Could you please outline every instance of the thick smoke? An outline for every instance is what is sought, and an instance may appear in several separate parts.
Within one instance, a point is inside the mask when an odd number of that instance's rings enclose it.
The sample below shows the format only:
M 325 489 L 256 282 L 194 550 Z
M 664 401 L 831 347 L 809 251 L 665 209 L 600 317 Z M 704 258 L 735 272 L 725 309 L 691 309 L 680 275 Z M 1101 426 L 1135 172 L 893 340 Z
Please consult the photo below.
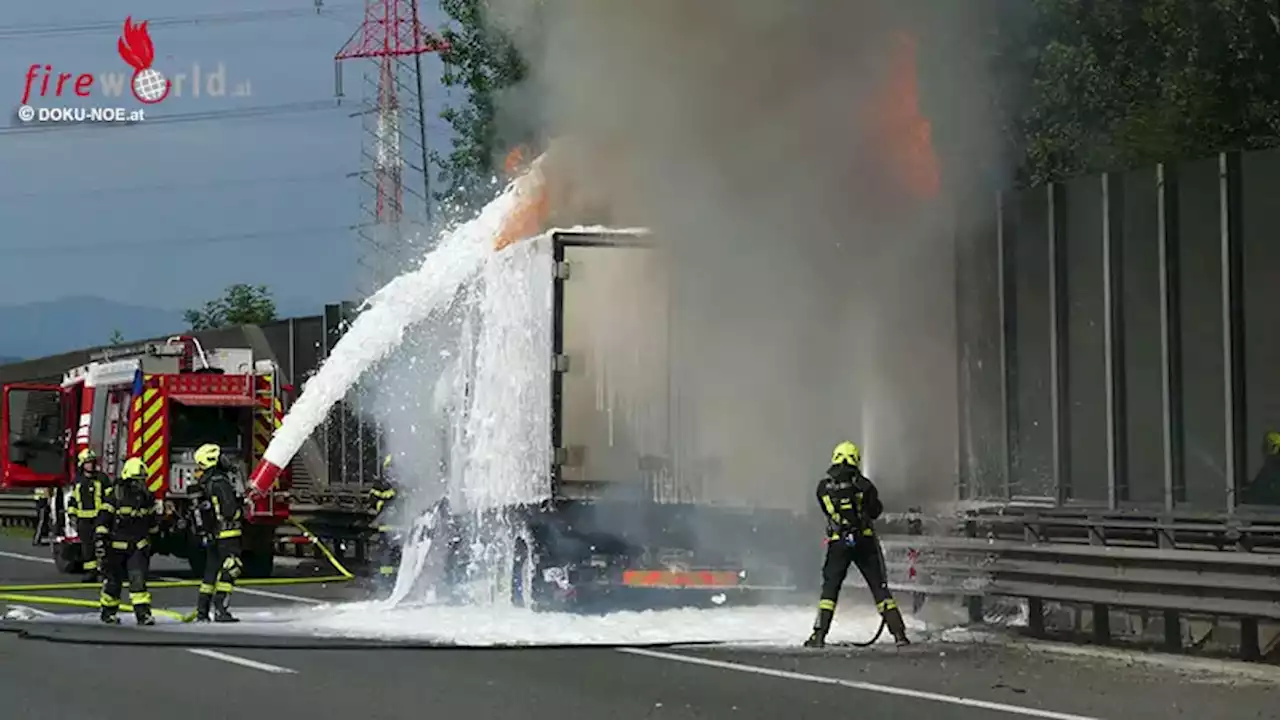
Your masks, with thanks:
M 947 78 L 922 84 L 926 112 L 936 132 L 949 138 L 943 162 L 988 148 L 981 69 L 970 61 L 982 21 L 972 3 L 932 3 L 918 13 L 902 3 L 752 0 L 491 0 L 491 20 L 510 33 L 532 64 L 531 82 L 508 96 L 503 116 L 518 124 L 540 123 L 546 137 L 570 138 L 578 149 L 566 164 L 571 186 L 606 193 L 611 224 L 651 226 L 674 259 L 673 371 L 680 389 L 677 462 L 718 469 L 703 481 L 706 497 L 721 502 L 801 510 L 812 504 L 811 490 L 833 445 L 846 437 L 862 443 L 868 468 L 897 508 L 954 498 L 957 433 L 953 230 L 948 219 L 955 192 L 924 202 L 911 198 L 883 137 L 894 45 L 902 31 L 918 38 L 924 61 L 947 69 Z

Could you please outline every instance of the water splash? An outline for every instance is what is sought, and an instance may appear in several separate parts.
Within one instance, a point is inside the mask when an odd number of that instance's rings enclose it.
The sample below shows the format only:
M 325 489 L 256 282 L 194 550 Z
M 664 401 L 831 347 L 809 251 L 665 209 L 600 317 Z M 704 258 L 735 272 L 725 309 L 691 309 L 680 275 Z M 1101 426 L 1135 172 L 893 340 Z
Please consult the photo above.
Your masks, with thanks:
M 437 249 L 427 255 L 418 268 L 394 279 L 366 301 L 359 316 L 315 374 L 304 386 L 301 395 L 285 417 L 264 455 L 266 461 L 278 467 L 285 467 L 308 437 L 319 427 L 335 404 L 346 395 L 367 371 L 394 351 L 402 342 L 409 328 L 448 308 L 457 297 L 459 288 L 478 271 L 486 258 L 492 255 L 492 243 L 503 223 L 519 204 L 522 190 L 518 179 L 475 218 L 445 235 Z
M 399 354 L 384 370 L 384 421 L 426 428 L 428 436 L 441 436 L 443 471 L 435 488 L 428 473 L 414 472 L 415 514 L 441 531 L 408 533 L 397 583 L 388 602 L 392 605 L 412 605 L 446 596 L 464 604 L 500 605 L 512 602 L 512 571 L 522 531 L 521 513 L 550 497 L 551 435 L 550 431 L 551 285 L 550 239 L 542 236 L 489 255 L 482 268 L 459 289 L 452 332 L 436 332 L 418 339 L 413 353 Z M 464 565 L 454 574 L 448 576 L 444 556 L 448 543 L 440 541 L 445 528 L 459 538 Z M 412 435 L 399 434 L 391 445 L 393 454 L 413 455 L 419 468 L 425 455 Z M 452 509 L 452 527 L 424 507 L 444 496 Z M 445 363 L 418 363 L 423 356 L 445 358 Z M 414 401 L 406 404 L 402 398 L 417 389 Z

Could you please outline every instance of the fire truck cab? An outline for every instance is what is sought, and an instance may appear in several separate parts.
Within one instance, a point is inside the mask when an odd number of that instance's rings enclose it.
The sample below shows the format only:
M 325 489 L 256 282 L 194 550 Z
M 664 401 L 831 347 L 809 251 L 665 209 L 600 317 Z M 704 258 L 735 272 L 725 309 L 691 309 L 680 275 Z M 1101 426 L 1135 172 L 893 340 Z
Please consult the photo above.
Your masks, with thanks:
M 5 384 L 0 412 L 0 486 L 21 489 L 51 488 L 55 511 L 53 553 L 58 569 L 71 574 L 82 571 L 80 542 L 74 520 L 67 511 L 67 489 L 76 475 L 76 455 L 87 447 L 98 453 L 102 470 L 114 480 L 126 458 L 141 457 L 148 471 L 147 482 L 162 512 L 161 531 L 155 542 L 156 552 L 186 559 L 198 574 L 203 570 L 204 552 L 192 531 L 190 485 L 195 472 L 193 452 L 206 443 L 218 444 L 243 492 L 248 469 L 260 459 L 283 416 L 286 387 L 281 385 L 277 368 L 272 360 L 255 360 L 251 349 L 235 348 L 204 349 L 195 338 L 177 337 L 161 342 L 99 352 L 90 362 L 66 372 L 60 385 L 23 383 Z M 246 500 L 243 558 L 248 576 L 261 577 L 271 575 L 275 528 L 288 518 L 290 477 L 284 472 L 269 493 Z

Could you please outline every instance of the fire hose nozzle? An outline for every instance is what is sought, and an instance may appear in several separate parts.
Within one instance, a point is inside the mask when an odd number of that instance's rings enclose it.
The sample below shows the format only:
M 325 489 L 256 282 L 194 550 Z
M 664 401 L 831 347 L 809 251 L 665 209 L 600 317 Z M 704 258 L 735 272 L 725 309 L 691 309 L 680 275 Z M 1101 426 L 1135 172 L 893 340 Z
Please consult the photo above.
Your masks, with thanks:
M 257 465 L 250 476 L 250 489 L 255 493 L 261 495 L 267 495 L 282 473 L 283 468 L 263 458 Z

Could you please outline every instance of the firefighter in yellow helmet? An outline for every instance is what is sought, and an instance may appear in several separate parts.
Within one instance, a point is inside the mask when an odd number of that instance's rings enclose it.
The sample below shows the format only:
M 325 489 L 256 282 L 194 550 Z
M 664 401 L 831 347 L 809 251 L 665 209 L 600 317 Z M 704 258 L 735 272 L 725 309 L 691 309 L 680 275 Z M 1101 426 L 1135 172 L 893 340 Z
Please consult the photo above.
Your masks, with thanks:
M 92 449 L 84 448 L 77 454 L 77 473 L 67 495 L 67 512 L 74 518 L 78 536 L 80 540 L 82 560 L 87 582 L 97 581 L 100 571 L 94 540 L 103 493 L 110 488 L 110 481 L 99 468 L 98 456 Z
M 903 618 L 888 587 L 887 569 L 873 523 L 884 512 L 877 488 L 861 471 L 861 452 L 854 443 L 846 441 L 836 446 L 826 476 L 818 483 L 816 495 L 827 522 L 827 548 L 822 573 L 823 580 L 818 612 L 812 633 L 805 643 L 805 647 L 823 647 L 833 619 L 840 591 L 851 564 L 856 564 L 865 579 L 885 623 L 899 645 L 908 644 Z
M 131 602 L 138 625 L 153 625 L 150 594 L 147 589 L 151 539 L 158 528 L 158 517 L 155 511 L 155 498 L 146 485 L 147 471 L 141 459 L 136 457 L 125 460 L 118 481 L 105 492 L 100 505 L 95 533 L 97 555 L 102 567 L 103 582 L 100 600 L 102 623 L 119 624 L 117 614 L 121 600 L 122 585 L 128 577 Z
M 400 559 L 400 539 L 391 520 L 395 510 L 395 502 L 398 490 L 395 482 L 391 474 L 393 458 L 389 453 L 383 460 L 381 473 L 369 490 L 369 504 L 374 516 L 372 521 L 373 527 L 374 560 L 378 563 L 377 571 L 380 581 L 387 582 L 395 575 Z
M 1280 504 L 1280 432 L 1270 431 L 1264 435 L 1262 448 L 1263 456 L 1263 465 L 1252 481 L 1243 489 L 1240 500 L 1242 504 L 1271 506 Z
M 244 500 L 237 490 L 223 463 L 220 448 L 214 444 L 204 444 L 195 451 L 196 479 L 199 489 L 195 511 L 197 528 L 205 547 L 206 558 L 199 592 L 196 622 L 209 622 L 211 605 L 213 612 L 212 620 L 219 623 L 239 621 L 228 610 L 228 601 L 237 580 L 243 572 L 243 562 L 240 558 Z

